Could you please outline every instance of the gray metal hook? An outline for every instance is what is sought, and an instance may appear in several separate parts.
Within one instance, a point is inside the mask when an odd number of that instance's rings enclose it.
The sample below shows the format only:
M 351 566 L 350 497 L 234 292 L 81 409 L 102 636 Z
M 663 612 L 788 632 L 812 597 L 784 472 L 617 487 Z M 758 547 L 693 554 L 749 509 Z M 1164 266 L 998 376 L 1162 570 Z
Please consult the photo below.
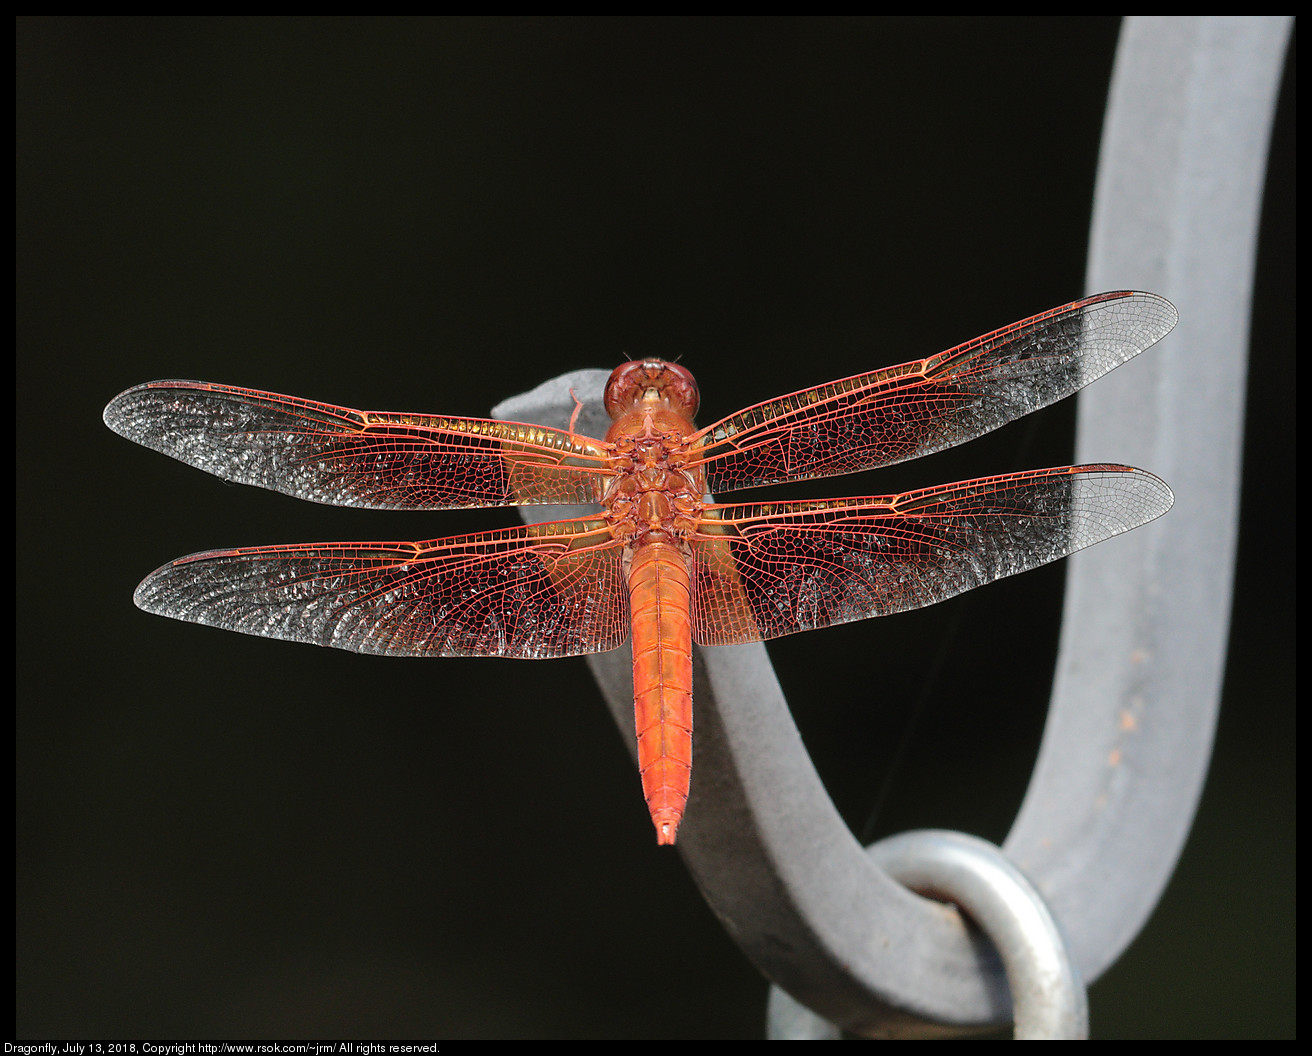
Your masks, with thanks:
M 1089 269 L 1089 289 L 1137 286 L 1170 296 L 1182 319 L 1172 338 L 1082 394 L 1077 456 L 1086 460 L 1117 459 L 1150 467 L 1171 482 L 1178 501 L 1170 517 L 1072 558 L 1052 709 L 1030 791 L 1003 849 L 1028 875 L 1066 931 L 1074 967 L 1090 982 L 1118 957 L 1153 910 L 1188 833 L 1210 754 L 1229 617 L 1252 267 L 1269 132 L 1290 18 L 1127 19 L 1119 48 L 1100 165 Z M 762 645 L 702 650 L 696 658 L 697 775 L 678 846 L 708 901 L 730 934 L 766 975 L 830 1022 L 869 1035 L 947 1034 L 994 1029 L 1011 1021 L 1012 1005 L 1002 964 L 987 942 L 952 913 L 912 894 L 871 861 L 836 813 L 804 749 Z M 494 408 L 496 417 L 564 426 L 574 408 L 571 387 L 586 404 L 580 430 L 595 434 L 606 426 L 593 418 L 605 370 L 568 375 Z M 588 659 L 621 728 L 633 721 L 628 656 L 622 651 Z M 556 509 L 532 512 L 542 520 L 571 515 Z

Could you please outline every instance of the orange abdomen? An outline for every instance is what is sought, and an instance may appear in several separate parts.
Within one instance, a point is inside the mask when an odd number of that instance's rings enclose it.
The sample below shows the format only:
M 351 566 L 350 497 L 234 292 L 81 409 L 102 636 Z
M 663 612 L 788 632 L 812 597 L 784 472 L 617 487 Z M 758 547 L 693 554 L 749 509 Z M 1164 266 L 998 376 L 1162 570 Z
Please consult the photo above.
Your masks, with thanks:
M 638 742 L 638 761 L 646 799 L 660 844 L 673 844 L 689 793 L 692 757 L 692 675 L 690 607 L 691 589 L 689 570 L 679 549 L 668 542 L 649 542 L 635 549 L 628 578 L 632 611 L 633 674 L 635 693 L 635 723 Z

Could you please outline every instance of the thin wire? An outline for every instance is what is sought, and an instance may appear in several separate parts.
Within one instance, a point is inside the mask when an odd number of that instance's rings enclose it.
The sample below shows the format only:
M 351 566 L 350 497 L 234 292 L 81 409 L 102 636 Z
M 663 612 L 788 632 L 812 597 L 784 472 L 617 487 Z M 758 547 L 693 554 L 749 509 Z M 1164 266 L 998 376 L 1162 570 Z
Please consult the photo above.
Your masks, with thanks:
M 938 688 L 950 654 L 960 634 L 973 594 L 968 592 L 953 599 L 952 612 L 945 633 L 940 636 L 940 644 L 924 678 L 914 704 L 908 714 L 891 761 L 888 765 L 865 821 L 857 835 L 861 843 L 866 846 L 874 840 L 878 821 L 891 795 L 894 784 L 902 771 L 913 740 L 922 724 L 931 698 Z M 1024 423 L 1024 427 L 1015 429 L 1016 445 L 1010 460 L 1013 471 L 1023 468 L 1037 436 L 1039 423 L 1032 415 Z M 1067 446 L 1073 448 L 1073 427 Z
M 901 773 L 912 742 L 921 725 L 930 700 L 934 695 L 951 651 L 959 635 L 971 597 L 970 593 L 955 598 L 946 632 L 940 636 L 940 645 L 924 679 L 913 706 L 909 711 L 891 761 L 885 769 L 885 773 L 866 819 L 857 837 L 864 846 L 874 841 L 877 822 L 891 794 L 894 783 Z

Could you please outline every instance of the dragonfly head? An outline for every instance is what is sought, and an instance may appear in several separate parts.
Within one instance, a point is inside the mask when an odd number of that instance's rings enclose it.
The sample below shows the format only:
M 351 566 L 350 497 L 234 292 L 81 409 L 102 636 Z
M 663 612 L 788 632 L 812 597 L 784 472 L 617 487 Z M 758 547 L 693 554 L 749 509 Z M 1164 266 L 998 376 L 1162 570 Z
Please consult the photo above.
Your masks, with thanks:
M 604 393 L 604 405 L 609 415 L 615 420 L 641 409 L 669 409 L 691 421 L 697 412 L 700 400 L 698 387 L 691 373 L 680 365 L 662 360 L 651 359 L 630 361 L 615 369 L 608 380 Z

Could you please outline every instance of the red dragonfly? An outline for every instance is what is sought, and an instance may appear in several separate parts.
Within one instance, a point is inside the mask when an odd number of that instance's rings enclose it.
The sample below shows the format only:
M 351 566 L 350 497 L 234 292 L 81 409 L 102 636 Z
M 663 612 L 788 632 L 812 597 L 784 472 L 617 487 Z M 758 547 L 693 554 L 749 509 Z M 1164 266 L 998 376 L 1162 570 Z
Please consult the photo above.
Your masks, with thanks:
M 114 432 L 220 477 L 334 505 L 397 509 L 599 504 L 596 516 L 417 542 L 318 543 L 209 551 L 177 559 L 146 577 L 134 595 L 145 611 L 250 634 L 386 655 L 551 658 L 613 650 L 632 637 L 638 765 L 659 844 L 674 844 L 690 785 L 692 756 L 692 647 L 748 643 L 929 605 L 996 579 L 1031 569 L 1147 522 L 1170 509 L 1173 493 L 1156 475 L 1122 465 L 1085 465 L 1015 473 L 883 496 L 726 505 L 710 502 L 707 494 L 872 469 L 952 447 L 1061 399 L 1133 357 L 1172 330 L 1178 313 L 1159 295 L 1122 291 L 1097 295 L 1042 313 L 925 359 L 854 376 L 757 404 L 699 430 L 692 424 L 700 397 L 690 372 L 661 359 L 627 362 L 612 372 L 603 397 L 613 423 L 604 440 L 530 424 L 407 413 L 369 412 L 260 391 L 193 381 L 155 381 L 127 390 L 106 406 L 104 421 Z

